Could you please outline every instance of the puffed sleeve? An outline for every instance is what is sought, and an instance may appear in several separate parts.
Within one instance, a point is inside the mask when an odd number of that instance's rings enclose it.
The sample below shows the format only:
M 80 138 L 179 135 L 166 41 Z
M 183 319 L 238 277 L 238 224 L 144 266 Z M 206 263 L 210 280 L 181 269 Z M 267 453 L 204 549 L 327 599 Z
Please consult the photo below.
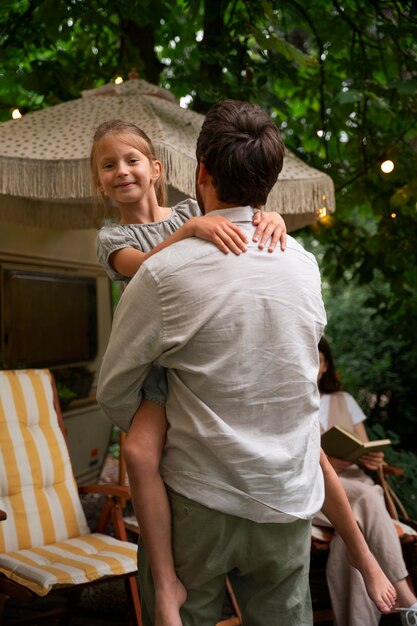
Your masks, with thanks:
M 368 418 L 367 417 L 356 400 L 355 400 L 351 394 L 344 392 L 344 395 L 348 409 L 352 419 L 352 423 L 355 425 L 364 421 Z
M 171 208 L 180 216 L 184 223 L 189 219 L 196 216 L 201 216 L 202 214 L 197 201 L 190 198 L 182 201 L 173 207 Z
M 118 281 L 125 280 L 129 280 L 129 278 L 117 272 L 112 266 L 109 261 L 111 254 L 118 250 L 128 247 L 143 251 L 139 243 L 134 237 L 130 235 L 129 231 L 117 225 L 113 226 L 104 226 L 97 231 L 96 242 L 96 252 L 98 260 L 101 263 L 110 279 Z

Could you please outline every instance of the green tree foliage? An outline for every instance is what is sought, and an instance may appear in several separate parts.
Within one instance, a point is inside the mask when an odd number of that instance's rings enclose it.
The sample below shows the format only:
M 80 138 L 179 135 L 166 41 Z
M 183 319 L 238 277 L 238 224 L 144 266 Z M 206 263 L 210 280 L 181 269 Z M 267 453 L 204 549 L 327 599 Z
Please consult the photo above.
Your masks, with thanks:
M 417 364 L 417 354 L 410 342 L 415 331 L 411 330 L 407 335 L 399 331 L 404 319 L 393 315 L 382 315 L 377 307 L 378 303 L 373 294 L 373 285 L 360 286 L 339 283 L 324 290 L 328 321 L 325 334 L 333 349 L 336 364 L 343 387 L 355 396 L 368 416 L 370 425 L 380 424 L 385 430 L 395 431 L 406 446 L 412 448 L 417 452 L 414 435 L 417 425 L 415 379 Z M 381 282 L 379 289 L 381 298 L 389 297 L 389 285 Z
M 187 97 L 190 107 L 204 113 L 215 100 L 228 97 L 258 101 L 276 120 L 288 147 L 308 163 L 331 174 L 337 191 L 337 212 L 300 235 L 320 252 L 321 267 L 328 289 L 329 331 L 337 353 L 345 359 L 344 374 L 354 394 L 373 399 L 367 407 L 374 419 L 399 432 L 406 445 L 414 445 L 410 438 L 417 419 L 417 369 L 416 364 L 417 318 L 417 175 L 417 4 L 411 1 L 371 0 L 287 0 L 283 2 L 265 0 L 2 0 L 0 7 L 0 119 L 8 119 L 15 105 L 25 112 L 78 97 L 81 90 L 99 86 L 136 68 L 142 78 L 169 88 L 178 98 Z M 396 164 L 392 174 L 383 174 L 378 165 L 388 157 Z

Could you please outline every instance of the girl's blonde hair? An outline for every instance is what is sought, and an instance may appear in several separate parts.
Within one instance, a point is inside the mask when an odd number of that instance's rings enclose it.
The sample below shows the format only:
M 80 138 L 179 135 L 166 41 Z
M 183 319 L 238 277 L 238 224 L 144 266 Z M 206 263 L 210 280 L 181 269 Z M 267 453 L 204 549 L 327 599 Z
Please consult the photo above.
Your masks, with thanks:
M 137 141 L 132 143 L 151 161 L 158 160 L 151 140 L 145 132 L 133 123 L 117 119 L 106 121 L 99 125 L 94 134 L 90 157 L 90 164 L 94 190 L 98 189 L 99 175 L 98 160 L 99 144 L 102 139 L 110 135 L 129 134 L 133 136 Z M 158 178 L 155 182 L 155 190 L 157 201 L 160 206 L 167 206 L 167 188 L 163 168 Z

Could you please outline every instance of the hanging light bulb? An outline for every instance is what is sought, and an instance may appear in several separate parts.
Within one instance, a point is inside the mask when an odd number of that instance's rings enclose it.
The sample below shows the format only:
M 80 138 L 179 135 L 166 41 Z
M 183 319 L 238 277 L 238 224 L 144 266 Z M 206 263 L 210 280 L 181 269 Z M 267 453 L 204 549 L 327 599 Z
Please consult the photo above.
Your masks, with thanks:
M 386 174 L 391 173 L 393 170 L 395 166 L 393 161 L 389 159 L 387 159 L 382 162 L 380 166 L 382 172 Z
M 317 209 L 316 214 L 318 219 L 320 220 L 324 218 L 328 215 L 327 202 L 326 203 L 327 198 L 325 194 L 323 194 L 322 197 L 322 205 L 321 207 Z
M 123 81 L 123 77 L 121 76 L 119 76 L 115 78 L 114 83 L 117 84 L 121 84 L 125 81 Z
M 397 214 L 394 212 L 392 212 L 390 216 L 392 219 L 396 219 L 397 218 Z
M 12 111 L 12 118 L 14 119 L 18 119 L 22 118 L 22 114 L 21 114 L 19 109 L 17 108 Z

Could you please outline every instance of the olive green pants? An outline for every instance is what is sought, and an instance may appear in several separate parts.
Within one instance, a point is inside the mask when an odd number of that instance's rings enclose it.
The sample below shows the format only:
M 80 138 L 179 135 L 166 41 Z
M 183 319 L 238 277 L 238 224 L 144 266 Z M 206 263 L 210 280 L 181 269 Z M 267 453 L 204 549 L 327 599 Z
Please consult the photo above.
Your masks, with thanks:
M 172 513 L 173 535 L 172 539 L 175 565 L 178 576 L 187 589 L 188 597 L 181 610 L 182 626 L 214 626 L 220 618 L 225 594 L 225 579 L 228 574 L 241 612 L 244 626 L 309 626 L 313 623 L 309 587 L 309 568 L 311 537 L 311 521 L 299 520 L 292 523 L 272 524 L 263 524 L 215 511 L 168 490 Z M 152 626 L 154 622 L 154 591 L 149 565 L 143 545 L 140 540 L 138 554 L 139 572 L 143 617 L 143 626 Z

